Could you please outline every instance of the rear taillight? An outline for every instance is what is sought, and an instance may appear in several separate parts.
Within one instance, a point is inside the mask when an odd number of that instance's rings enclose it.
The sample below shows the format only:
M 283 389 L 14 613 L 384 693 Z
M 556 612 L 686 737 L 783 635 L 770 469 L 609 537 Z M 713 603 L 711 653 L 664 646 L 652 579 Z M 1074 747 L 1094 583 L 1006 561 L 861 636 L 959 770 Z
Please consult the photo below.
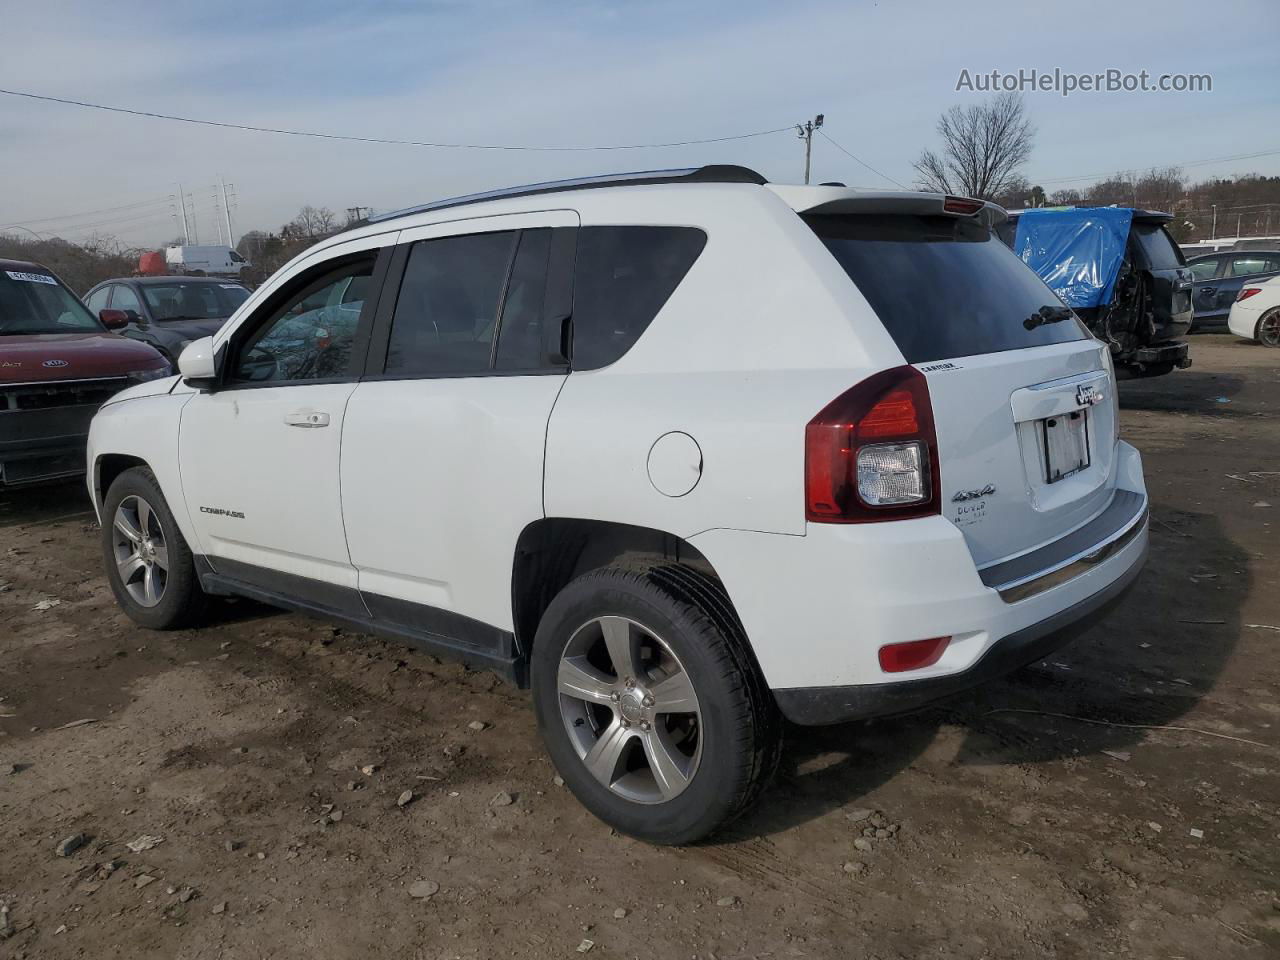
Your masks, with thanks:
M 806 518 L 813 523 L 860 523 L 939 514 L 937 443 L 926 377 L 913 367 L 903 366 L 878 373 L 840 395 L 811 420 L 806 428 L 805 458 Z
M 1247 299 L 1261 292 L 1261 288 L 1242 288 L 1236 298 L 1236 303 Z

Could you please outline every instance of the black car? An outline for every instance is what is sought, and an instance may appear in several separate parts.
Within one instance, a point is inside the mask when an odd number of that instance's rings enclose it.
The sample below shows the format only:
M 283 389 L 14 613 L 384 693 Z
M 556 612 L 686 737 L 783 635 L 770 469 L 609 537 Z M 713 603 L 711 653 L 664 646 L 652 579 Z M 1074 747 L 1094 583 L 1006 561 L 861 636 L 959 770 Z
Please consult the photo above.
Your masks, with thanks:
M 173 363 L 189 342 L 214 334 L 251 292 L 240 283 L 216 278 L 184 276 L 123 278 L 105 281 L 92 288 L 84 297 L 85 305 L 111 327 L 121 318 L 102 315 L 103 311 L 121 311 L 128 324 L 116 329 L 121 335 L 151 344 Z
M 1161 376 L 1190 365 L 1188 343 L 1180 338 L 1192 325 L 1192 272 L 1166 228 L 1173 218 L 1169 213 L 1131 208 L 1053 207 L 1009 212 L 1008 219 L 997 227 L 997 233 L 1084 322 L 1093 335 L 1109 345 L 1118 378 Z
M 1188 260 L 1193 276 L 1194 325 L 1196 329 L 1225 327 L 1231 307 L 1242 288 L 1280 275 L 1280 250 L 1236 249 L 1194 257 Z

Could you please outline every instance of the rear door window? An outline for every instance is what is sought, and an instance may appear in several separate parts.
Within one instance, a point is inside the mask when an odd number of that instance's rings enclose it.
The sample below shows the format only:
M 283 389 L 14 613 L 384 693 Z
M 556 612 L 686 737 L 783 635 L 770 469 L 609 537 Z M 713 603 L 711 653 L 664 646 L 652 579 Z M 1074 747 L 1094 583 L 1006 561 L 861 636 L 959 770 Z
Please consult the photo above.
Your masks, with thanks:
M 493 345 L 502 297 L 510 271 L 518 234 L 514 230 L 425 240 L 415 243 L 410 251 L 393 316 L 384 373 L 404 377 L 475 374 L 491 370 Z
M 551 240 L 551 228 L 540 228 L 522 232 L 503 302 L 494 368 L 501 370 L 533 370 L 541 367 L 543 356 L 542 326 Z
M 971 220 L 942 216 L 885 215 L 812 216 L 804 218 L 867 300 L 910 364 L 1005 351 L 1084 339 L 1089 333 L 1053 292 L 991 230 Z
M 1263 254 L 1250 254 L 1231 258 L 1229 272 L 1230 276 L 1247 276 L 1280 271 L 1280 257 Z
M 579 229 L 574 281 L 572 365 L 575 370 L 593 370 L 615 362 L 639 339 L 691 268 L 706 244 L 706 234 L 697 228 L 666 226 L 590 226 Z
M 1135 221 L 1132 228 L 1132 234 L 1143 251 L 1151 269 L 1160 270 L 1177 268 L 1185 265 L 1185 261 L 1176 245 L 1161 224 L 1146 223 Z

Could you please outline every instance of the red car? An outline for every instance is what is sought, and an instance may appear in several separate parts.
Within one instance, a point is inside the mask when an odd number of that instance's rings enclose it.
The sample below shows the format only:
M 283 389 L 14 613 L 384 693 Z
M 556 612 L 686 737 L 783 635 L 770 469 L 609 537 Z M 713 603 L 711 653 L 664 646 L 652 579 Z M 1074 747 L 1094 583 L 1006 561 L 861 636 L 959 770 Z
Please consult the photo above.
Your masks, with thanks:
M 30 483 L 81 474 L 85 467 L 85 445 L 91 419 L 100 405 L 111 395 L 133 384 L 170 375 L 170 364 L 152 347 L 111 333 L 50 270 L 36 263 L 0 259 L 0 486 Z

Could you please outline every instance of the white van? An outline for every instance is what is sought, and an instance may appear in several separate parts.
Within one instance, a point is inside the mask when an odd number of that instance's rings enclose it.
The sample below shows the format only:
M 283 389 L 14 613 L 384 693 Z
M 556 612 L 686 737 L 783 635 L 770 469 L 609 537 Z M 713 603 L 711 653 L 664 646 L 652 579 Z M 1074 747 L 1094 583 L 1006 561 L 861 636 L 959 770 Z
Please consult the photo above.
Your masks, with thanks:
M 170 271 L 174 273 L 200 276 L 205 275 L 222 275 L 237 276 L 250 265 L 244 258 L 228 245 L 181 245 L 167 247 L 165 251 L 166 262 Z

